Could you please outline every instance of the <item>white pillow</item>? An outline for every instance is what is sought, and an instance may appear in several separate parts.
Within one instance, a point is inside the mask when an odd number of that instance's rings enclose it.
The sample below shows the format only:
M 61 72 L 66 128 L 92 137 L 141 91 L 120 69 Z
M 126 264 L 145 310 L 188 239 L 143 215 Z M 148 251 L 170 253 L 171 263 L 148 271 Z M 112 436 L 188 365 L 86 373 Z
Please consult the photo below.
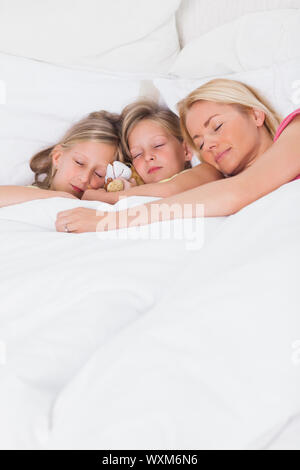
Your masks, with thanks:
M 63 65 L 122 72 L 165 72 L 179 51 L 178 37 L 175 22 L 175 13 L 180 3 L 180 0 L 114 0 L 24 0 L 0 0 L 0 52 L 26 57 Z
M 0 105 L 3 104 L 5 104 L 6 100 L 6 84 L 4 80 L 0 80 Z
M 268 11 L 268 10 L 300 8 L 300 0 L 209 0 L 182 0 L 180 7 L 176 13 L 180 42 L 183 48 L 188 43 L 197 37 L 234 20 L 246 14 L 261 11 Z
M 171 75 L 186 78 L 202 78 L 216 75 L 232 73 L 255 69 L 279 63 L 283 61 L 300 57 L 300 10 L 289 9 L 255 13 L 248 14 L 232 22 L 228 23 L 201 36 L 189 43 L 180 53 L 170 70 Z
M 168 107 L 178 114 L 176 104 L 193 90 L 205 83 L 214 78 L 226 78 L 243 82 L 255 88 L 265 98 L 272 104 L 275 110 L 284 117 L 300 106 L 300 58 L 276 65 L 246 72 L 242 72 L 233 74 L 217 75 L 196 80 L 176 79 L 155 79 L 154 84 L 159 91 L 161 101 L 165 103 Z
M 103 109 L 114 112 L 120 112 L 123 107 L 138 97 L 141 84 L 139 80 L 125 79 L 93 72 L 74 70 L 27 59 L 0 54 L 0 78 L 5 85 L 6 91 L 2 97 L 6 94 L 6 104 L 0 104 L 0 152 L 1 164 L 0 181 L 1 185 L 15 184 L 19 185 L 32 184 L 33 176 L 28 164 L 30 157 L 39 150 L 55 143 L 74 122 L 90 112 Z

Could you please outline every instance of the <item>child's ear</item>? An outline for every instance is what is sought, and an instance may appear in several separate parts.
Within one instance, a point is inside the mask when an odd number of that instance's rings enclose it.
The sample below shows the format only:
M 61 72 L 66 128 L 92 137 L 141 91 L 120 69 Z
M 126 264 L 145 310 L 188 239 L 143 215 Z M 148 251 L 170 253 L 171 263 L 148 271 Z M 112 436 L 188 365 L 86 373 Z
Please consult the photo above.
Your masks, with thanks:
M 185 141 L 184 141 L 182 145 L 183 145 L 184 152 L 185 156 L 185 161 L 191 161 L 193 154 L 191 150 Z
M 59 161 L 63 153 L 63 150 L 61 146 L 60 145 L 56 145 L 52 151 L 51 156 L 52 154 L 52 163 L 54 168 L 57 168 L 58 164 Z

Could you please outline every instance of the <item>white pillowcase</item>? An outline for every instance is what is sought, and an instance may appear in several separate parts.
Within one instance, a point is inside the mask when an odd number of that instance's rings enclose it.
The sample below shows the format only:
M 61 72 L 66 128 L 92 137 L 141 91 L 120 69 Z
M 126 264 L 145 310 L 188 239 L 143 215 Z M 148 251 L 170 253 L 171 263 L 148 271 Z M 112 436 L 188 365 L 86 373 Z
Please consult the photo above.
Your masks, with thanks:
M 93 72 L 74 70 L 27 59 L 0 54 L 0 78 L 5 85 L 6 91 L 6 104 L 0 104 L 0 149 L 1 161 L 0 184 L 5 185 L 13 184 L 20 185 L 32 184 L 33 176 L 28 164 L 32 155 L 48 145 L 53 145 L 74 122 L 93 111 L 104 109 L 114 112 L 120 112 L 123 107 L 138 97 L 141 84 L 140 80 L 124 79 Z
M 268 66 L 288 60 L 300 57 L 300 10 L 290 9 L 247 14 L 232 22 L 228 23 L 201 36 L 189 43 L 180 53 L 170 70 L 171 74 L 177 77 L 188 78 L 202 78 L 216 75 L 232 73 L 255 69 Z
M 280 9 L 293 9 L 300 8 L 300 0 L 208 0 L 182 0 L 180 7 L 177 12 L 177 22 L 180 41 L 182 47 L 197 37 L 234 20 L 242 16 L 252 12 L 266 11 Z
M 45 0 L 41 1 L 37 0 L 0 0 L 0 52 L 31 58 L 67 66 L 86 67 L 93 69 L 132 73 L 137 72 L 165 72 L 170 66 L 179 50 L 178 36 L 175 24 L 175 13 L 180 3 L 180 0 L 114 0 Z
M 246 71 L 234 74 L 216 75 L 209 77 L 196 80 L 176 79 L 158 79 L 154 80 L 154 84 L 160 93 L 161 101 L 165 103 L 168 107 L 178 114 L 176 104 L 193 90 L 205 83 L 214 78 L 224 78 L 241 81 L 253 87 L 265 98 L 271 103 L 276 111 L 284 117 L 300 106 L 300 57 L 280 64 L 262 68 L 257 70 Z

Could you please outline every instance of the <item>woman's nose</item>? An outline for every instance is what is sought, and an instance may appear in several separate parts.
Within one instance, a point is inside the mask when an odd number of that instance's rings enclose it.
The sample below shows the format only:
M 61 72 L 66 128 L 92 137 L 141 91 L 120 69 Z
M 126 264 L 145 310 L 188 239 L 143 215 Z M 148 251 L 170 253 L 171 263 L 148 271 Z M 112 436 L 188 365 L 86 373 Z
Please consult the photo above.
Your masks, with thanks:
M 217 146 L 216 139 L 213 137 L 207 137 L 204 139 L 203 146 L 202 150 L 205 151 L 211 150 Z

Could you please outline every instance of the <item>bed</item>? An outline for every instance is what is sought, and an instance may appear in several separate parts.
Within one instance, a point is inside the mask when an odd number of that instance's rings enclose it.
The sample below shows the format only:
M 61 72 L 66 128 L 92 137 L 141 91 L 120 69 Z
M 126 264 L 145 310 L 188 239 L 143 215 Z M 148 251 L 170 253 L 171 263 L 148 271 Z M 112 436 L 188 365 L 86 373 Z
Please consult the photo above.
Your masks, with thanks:
M 33 201 L 0 209 L 1 292 L 0 325 L 0 449 L 300 449 L 300 316 L 298 287 L 300 218 L 297 208 L 300 203 L 300 179 L 282 187 L 229 217 L 177 220 L 114 232 L 74 234 L 56 233 L 55 226 L 56 212 L 73 207 L 99 207 L 99 203 L 58 198 Z M 190 90 L 212 77 L 225 76 L 243 80 L 259 89 L 284 116 L 300 105 L 300 53 L 294 45 L 300 31 L 300 1 L 251 2 L 219 1 L 216 15 L 216 2 L 166 0 L 162 9 L 160 2 L 127 1 L 116 0 L 117 10 L 107 1 L 86 0 L 85 5 L 95 8 L 100 22 L 114 17 L 115 25 L 126 13 L 133 23 L 115 29 L 90 28 L 86 38 L 74 44 L 77 21 L 85 24 L 79 7 L 73 11 L 73 31 L 70 25 L 70 41 L 60 46 L 60 37 L 48 44 L 46 31 L 38 29 L 47 4 L 40 10 L 34 0 L 26 0 L 27 8 L 18 12 L 17 19 L 26 15 L 43 39 L 39 42 L 16 22 L 20 35 L 16 37 L 7 25 L 21 4 L 15 0 L 9 4 L 0 1 L 0 146 L 2 162 L 0 184 L 30 184 L 33 178 L 27 164 L 30 156 L 41 147 L 53 142 L 76 118 L 101 107 L 115 112 L 138 96 L 151 95 L 176 111 L 176 102 Z M 268 30 L 273 40 L 265 41 L 259 55 L 250 47 L 246 32 L 256 24 L 255 43 Z M 101 209 L 118 210 L 125 204 L 135 206 L 156 198 L 132 197 L 113 206 L 102 204 Z M 190 59 L 208 44 L 213 44 L 200 65 Z M 214 44 L 224 37 L 224 48 L 219 56 Z M 44 30 L 51 27 L 51 14 Z M 70 2 L 63 0 L 65 12 Z M 62 27 L 67 24 L 62 11 Z

